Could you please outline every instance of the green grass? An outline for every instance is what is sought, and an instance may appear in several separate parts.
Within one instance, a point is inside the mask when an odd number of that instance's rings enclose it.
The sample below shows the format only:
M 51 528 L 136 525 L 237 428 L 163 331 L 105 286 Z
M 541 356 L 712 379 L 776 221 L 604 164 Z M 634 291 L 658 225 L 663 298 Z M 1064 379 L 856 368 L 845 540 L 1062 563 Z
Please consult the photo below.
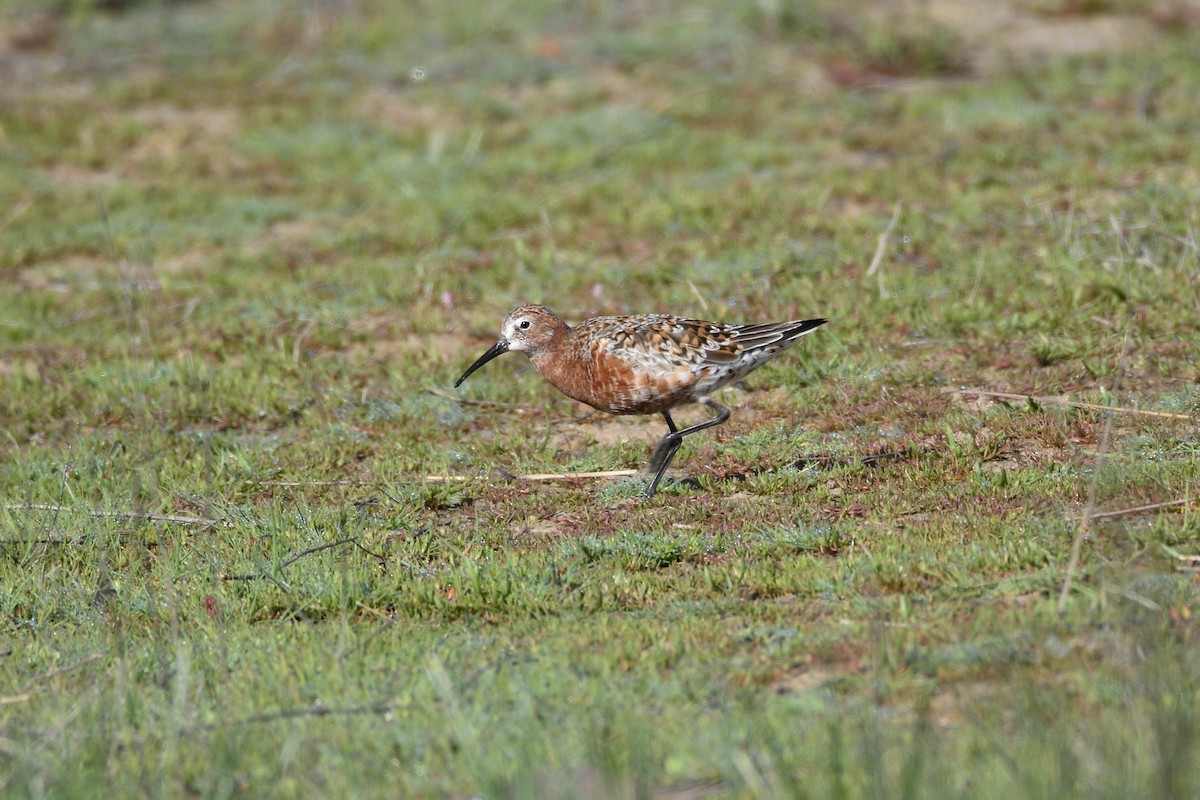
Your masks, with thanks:
M 1200 787 L 1200 689 L 1197 492 L 1200 176 L 1194 99 L 1200 91 L 1200 18 L 1126 3 L 1014 3 L 1014 13 L 1043 26 L 1083 24 L 1130 12 L 1153 46 L 1110 41 L 1084 55 L 1030 54 L 1008 33 L 980 43 L 929 4 L 729 3 L 409 5 L 380 3 L 141 2 L 122 12 L 21 0 L 0 15 L 0 558 L 0 795 L 18 797 L 1196 797 Z M 687 441 L 660 496 L 638 504 L 639 479 L 528 481 L 514 475 L 644 467 L 661 425 L 594 415 L 547 387 L 519 355 L 497 359 L 456 392 L 450 384 L 493 340 L 504 313 L 521 301 L 546 302 L 572 320 L 599 313 L 665 311 L 738 322 L 824 315 L 831 323 L 724 395 L 731 422 Z M 1060 605 L 1081 514 L 1176 501 L 1142 513 L 1096 517 Z M 964 386 L 1118 407 L 1119 412 L 958 394 Z M 874 275 L 867 269 L 898 207 Z

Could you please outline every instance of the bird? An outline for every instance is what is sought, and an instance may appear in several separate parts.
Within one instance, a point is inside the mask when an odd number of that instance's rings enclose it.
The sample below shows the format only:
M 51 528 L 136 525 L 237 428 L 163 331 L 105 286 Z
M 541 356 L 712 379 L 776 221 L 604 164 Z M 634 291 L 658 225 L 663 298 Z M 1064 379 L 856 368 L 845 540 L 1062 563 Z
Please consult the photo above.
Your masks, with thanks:
M 641 496 L 652 498 L 685 437 L 728 421 L 731 411 L 711 399 L 711 394 L 732 381 L 737 381 L 828 321 L 822 318 L 758 324 L 727 324 L 660 314 L 596 316 L 571 327 L 545 305 L 525 304 L 513 309 L 504 319 L 498 341 L 471 364 L 453 386 L 458 389 L 476 370 L 506 352 L 520 352 L 529 357 L 539 374 L 565 395 L 601 411 L 618 415 L 661 414 L 669 430 L 652 452 L 647 472 L 653 475 Z M 670 414 L 677 406 L 698 402 L 714 413 L 710 418 L 680 430 Z

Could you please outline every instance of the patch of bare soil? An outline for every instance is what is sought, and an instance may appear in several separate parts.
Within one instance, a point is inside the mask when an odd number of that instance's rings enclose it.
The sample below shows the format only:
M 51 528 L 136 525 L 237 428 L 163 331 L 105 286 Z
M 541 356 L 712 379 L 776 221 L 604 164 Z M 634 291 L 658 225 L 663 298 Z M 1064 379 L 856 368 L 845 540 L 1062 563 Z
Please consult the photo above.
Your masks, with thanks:
M 815 664 L 804 666 L 789 672 L 778 678 L 772 685 L 773 690 L 780 694 L 799 694 L 818 689 L 837 681 L 855 670 L 847 670 L 844 666 Z
M 78 165 L 65 162 L 59 162 L 43 170 L 44 174 L 50 183 L 61 188 L 71 190 L 91 190 L 99 188 L 109 188 L 115 186 L 120 182 L 118 176 L 111 172 L 86 168 Z
M 237 156 L 232 144 L 241 131 L 241 114 L 236 108 L 210 107 L 189 109 L 167 104 L 142 106 L 131 113 L 132 119 L 146 131 L 120 161 L 120 172 L 139 174 L 148 169 L 171 168 L 185 163 L 216 177 L 226 176 L 249 167 L 249 163 Z
M 595 445 L 612 446 L 629 442 L 645 443 L 648 448 L 652 446 L 668 432 L 664 421 L 658 416 L 617 416 L 598 412 L 583 419 L 561 423 L 555 426 L 552 441 L 557 449 L 569 451 L 579 451 Z M 580 413 L 586 413 L 585 407 L 579 406 Z
M 264 254 L 281 250 L 298 250 L 313 249 L 315 240 L 331 229 L 325 222 L 311 218 L 291 219 L 269 223 L 262 232 L 242 245 L 242 254 L 250 259 Z
M 393 331 L 382 331 L 377 335 L 372 335 L 367 341 L 354 343 L 346 351 L 346 358 L 352 362 L 360 360 L 390 361 L 397 356 L 415 353 L 423 353 L 433 356 L 441 363 L 471 363 L 462 354 L 474 350 L 475 340 L 468 336 L 448 332 L 432 334 L 400 333 Z
M 450 131 L 460 129 L 464 123 L 460 115 L 444 106 L 435 106 L 416 102 L 410 94 L 376 86 L 368 88 L 357 97 L 353 108 L 359 116 L 376 124 L 382 125 L 404 136 L 433 131 Z
M 26 289 L 57 292 L 63 295 L 72 289 L 87 288 L 94 288 L 104 281 L 116 281 L 117 275 L 111 258 L 86 255 L 75 255 L 51 261 L 42 262 L 21 270 L 14 276 L 18 286 Z
M 969 46 L 973 70 L 983 74 L 995 73 L 1010 64 L 1023 63 L 1060 55 L 1085 55 L 1090 53 L 1131 51 L 1149 46 L 1156 37 L 1156 29 L 1150 20 L 1142 16 L 1107 14 L 1049 17 L 1027 13 L 1014 3 L 998 3 L 987 0 L 931 0 L 922 6 L 931 21 L 951 31 Z

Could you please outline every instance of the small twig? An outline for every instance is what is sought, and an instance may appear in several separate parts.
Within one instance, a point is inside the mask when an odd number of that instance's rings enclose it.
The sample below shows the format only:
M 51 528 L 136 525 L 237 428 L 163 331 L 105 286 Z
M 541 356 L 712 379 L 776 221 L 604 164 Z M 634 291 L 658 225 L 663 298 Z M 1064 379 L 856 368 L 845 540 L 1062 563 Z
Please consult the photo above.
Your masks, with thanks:
M 200 525 L 206 527 L 214 526 L 218 524 L 217 520 L 187 516 L 158 514 L 133 511 L 109 511 L 90 509 L 79 509 L 64 505 L 42 504 L 31 503 L 29 504 L 5 504 L 4 509 L 9 510 L 33 510 L 82 513 L 90 516 L 97 517 L 129 518 L 150 521 L 167 522 L 190 525 Z
M 955 393 L 1022 401 L 1032 401 L 1044 405 L 1056 405 L 1093 410 L 1160 417 L 1165 418 L 1189 420 L 1193 419 L 1192 415 L 1178 413 L 1157 411 L 1076 401 L 1054 396 L 1037 396 L 978 389 L 959 389 Z
M 639 470 L 613 470 L 609 471 L 598 471 L 555 473 L 516 474 L 505 477 L 509 479 L 536 482 L 633 476 L 638 474 Z M 327 486 L 374 486 L 376 481 L 362 481 L 340 480 L 325 481 L 315 480 L 313 481 L 248 481 L 257 485 L 286 487 Z M 473 475 L 435 475 L 407 476 L 410 480 L 418 480 L 430 483 L 441 483 L 464 482 L 478 479 Z M 400 476 L 398 480 L 404 480 L 406 476 Z
M 1057 606 L 1057 610 L 1060 615 L 1065 612 L 1067 601 L 1080 558 L 1083 542 L 1091 531 L 1092 517 L 1095 512 L 1097 488 L 1105 456 L 1109 448 L 1115 414 L 1107 413 L 1104 419 L 1099 446 L 1091 479 L 1089 483 L 1087 500 L 1072 547 Z M 1118 387 L 1124 374 L 1126 360 L 1131 340 L 1132 322 L 1126 328 L 1121 353 L 1118 360 L 1117 377 Z
M 354 540 L 355 547 L 361 551 L 379 562 L 379 567 L 386 576 L 388 572 L 386 565 L 386 558 L 381 554 L 371 551 L 361 544 L 361 542 Z
M 893 215 L 886 229 L 880 236 L 877 243 L 877 247 L 869 267 L 866 273 L 866 277 L 871 277 L 878 271 L 886 251 L 887 244 L 902 212 L 902 203 L 898 201 L 895 206 Z M 879 292 L 881 298 L 886 298 L 887 294 L 884 285 L 882 272 L 879 272 Z
M 558 473 L 524 474 L 516 476 L 518 480 L 535 481 L 548 481 L 616 477 L 627 477 L 639 475 L 639 470 L 621 470 L 580 472 Z
M 276 569 L 281 571 L 305 556 L 357 541 L 354 537 L 350 537 L 309 548 L 292 555 L 279 564 Z M 256 573 L 234 574 L 221 573 L 218 578 L 223 581 L 238 581 L 269 580 L 284 592 L 289 591 L 287 586 L 269 574 L 260 572 Z
M 1150 504 L 1106 512 L 1094 513 L 1091 517 L 1092 521 L 1104 519 L 1113 519 L 1125 516 L 1129 516 L 1162 509 L 1183 506 L 1192 501 L 1185 499 L 1181 499 Z
M 513 479 L 533 482 L 614 477 L 627 477 L 639 474 L 639 470 L 613 470 L 605 471 L 554 473 L 527 474 L 513 475 Z M 457 482 L 473 480 L 475 476 L 455 475 L 426 475 L 423 480 L 433 483 Z
M 505 477 L 509 479 L 537 482 L 546 481 L 630 476 L 638 474 L 638 470 L 614 470 L 604 471 L 557 473 L 512 474 Z M 334 481 L 250 481 L 256 485 L 287 487 L 324 486 L 364 486 L 375 485 L 375 481 L 356 481 L 336 480 Z M 468 475 L 435 475 L 408 476 L 412 479 L 432 483 L 464 482 L 474 480 L 478 476 Z
M 184 729 L 183 734 L 213 731 L 221 728 L 260 724 L 306 717 L 341 716 L 348 716 L 366 714 L 385 714 L 397 709 L 397 703 L 390 701 L 382 701 L 376 703 L 358 706 L 340 707 L 313 706 L 285 709 L 277 712 L 265 713 L 252 715 L 228 722 L 209 723 Z
M 336 547 L 357 541 L 353 536 L 336 541 L 327 543 L 298 552 L 284 561 L 279 565 L 279 569 L 283 569 L 289 566 L 305 556 Z

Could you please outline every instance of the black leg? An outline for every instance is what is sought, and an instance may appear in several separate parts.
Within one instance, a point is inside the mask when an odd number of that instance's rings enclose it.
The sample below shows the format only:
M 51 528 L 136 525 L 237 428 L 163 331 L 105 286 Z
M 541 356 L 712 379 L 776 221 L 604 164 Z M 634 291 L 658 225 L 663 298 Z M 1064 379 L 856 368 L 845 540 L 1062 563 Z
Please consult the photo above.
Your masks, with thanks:
M 657 445 L 650 460 L 649 470 L 655 473 L 643 496 L 648 499 L 654 495 L 661 480 L 682 443 L 685 436 L 726 422 L 730 416 L 729 409 L 707 399 L 700 402 L 716 412 L 716 416 L 681 430 L 677 429 L 668 412 L 662 412 L 670 431 Z
M 682 444 L 682 438 L 679 432 L 669 434 L 662 439 L 656 447 L 650 461 L 649 470 L 654 472 L 654 476 L 643 494 L 644 498 L 648 499 L 654 495 L 658 486 L 674 456 Z
M 679 433 L 677 428 L 668 412 L 662 412 L 669 429 L 669 434 L 665 436 L 660 440 L 652 454 L 648 468 L 648 472 L 656 472 L 666 453 L 672 446 L 675 441 L 675 435 Z

